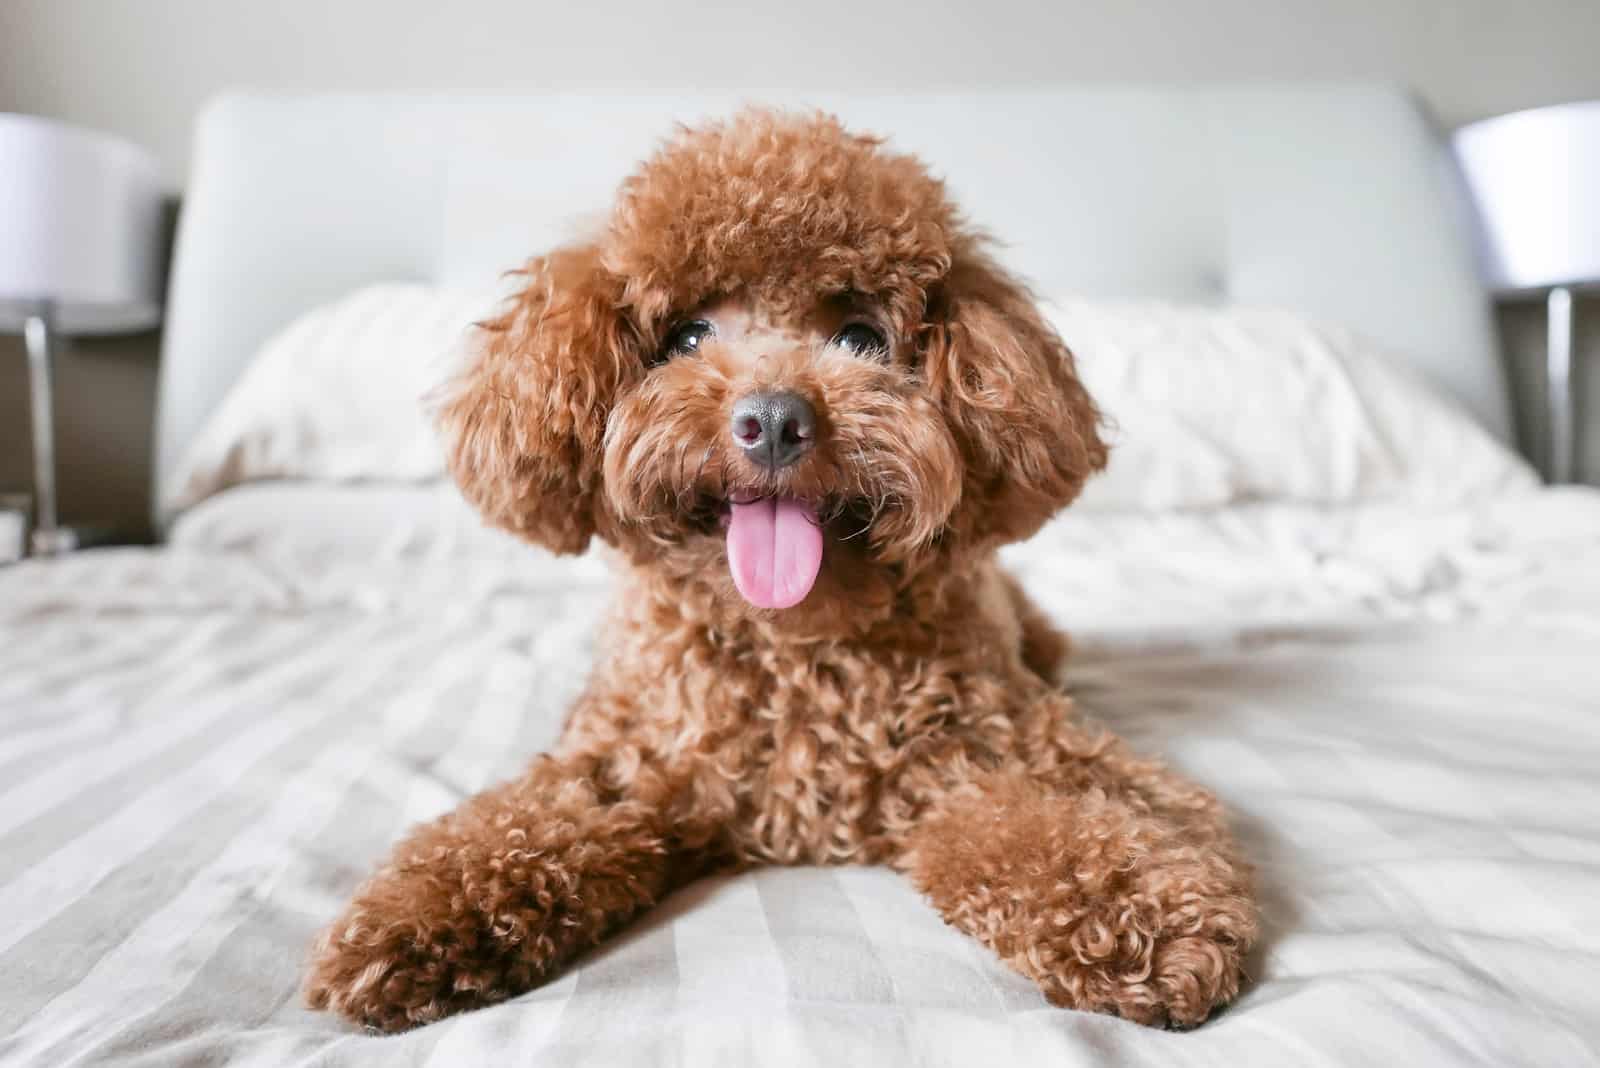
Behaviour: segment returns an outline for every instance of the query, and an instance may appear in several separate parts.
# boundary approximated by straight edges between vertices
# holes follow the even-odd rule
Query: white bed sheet
[[[948,929],[891,873],[866,869],[768,871],[701,882],[539,992],[393,1039],[368,1036],[301,1008],[296,990],[308,941],[401,830],[516,769],[550,739],[584,671],[607,580],[600,560],[556,561],[480,529],[450,489],[330,489],[282,484],[234,490],[190,513],[167,550],[109,550],[0,570],[0,1064],[1001,1064],[1596,1064],[1600,1054],[1600,495],[1549,491],[1417,516],[1395,508],[1324,511],[1268,506],[1156,517],[1069,515],[1008,556],[1033,592],[1078,640],[1067,682],[1084,707],[1222,794],[1259,869],[1267,930],[1241,1001],[1198,1031],[1176,1035],[1053,1008],[976,944]]]

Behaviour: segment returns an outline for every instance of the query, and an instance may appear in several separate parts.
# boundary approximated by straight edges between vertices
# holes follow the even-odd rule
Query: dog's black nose
[[[802,397],[790,391],[759,391],[739,399],[732,407],[731,430],[735,442],[751,460],[772,471],[793,463],[814,444],[816,424],[814,408]]]

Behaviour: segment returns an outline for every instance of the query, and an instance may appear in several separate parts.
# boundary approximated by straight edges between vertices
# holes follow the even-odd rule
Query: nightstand
[[[17,562],[25,556],[29,518],[30,499],[23,495],[0,495],[0,566]]]

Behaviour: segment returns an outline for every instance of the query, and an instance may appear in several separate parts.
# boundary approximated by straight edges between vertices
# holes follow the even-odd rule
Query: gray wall
[[[1183,0],[940,0],[894,5],[836,1],[691,5],[626,0],[566,4],[490,0],[0,0],[0,109],[52,116],[129,136],[159,153],[174,191],[181,189],[190,125],[201,102],[223,87],[330,89],[627,87],[844,88],[1038,84],[1050,82],[1385,78],[1414,85],[1446,125],[1539,104],[1600,97],[1600,3],[1595,0]],[[151,338],[97,344],[67,355],[62,374],[63,512],[80,520],[139,519],[144,513],[155,340]],[[10,339],[0,339],[0,489],[28,484],[21,356]],[[1523,308],[1504,312],[1520,392],[1537,401],[1538,319]],[[1600,477],[1600,433],[1589,433],[1586,471]],[[1600,329],[1582,331],[1588,363],[1600,358]],[[1600,320],[1600,306],[1588,301],[1579,311],[1587,325]],[[1591,389],[1589,412],[1600,412],[1600,389]],[[1538,431],[1525,405],[1524,429]]]

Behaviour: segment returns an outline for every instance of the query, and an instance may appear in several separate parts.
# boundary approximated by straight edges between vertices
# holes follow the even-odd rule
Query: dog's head
[[[454,474],[470,500],[495,524],[559,552],[581,552],[596,534],[641,564],[711,584],[726,601],[748,611],[840,616],[847,601],[881,600],[918,573],[1032,534],[1106,461],[1094,406],[1075,375],[1072,357],[1021,285],[998,267],[920,162],[845,131],[835,119],[749,112],[729,122],[683,132],[626,181],[603,237],[535,260],[525,269],[526,285],[500,318],[484,325],[476,361],[446,393],[439,413]]]

